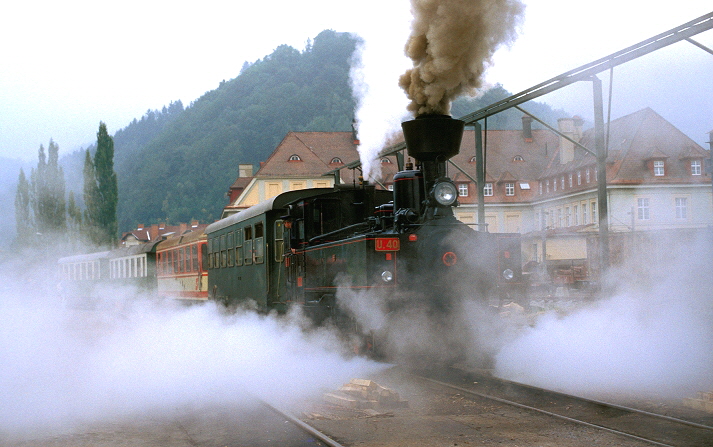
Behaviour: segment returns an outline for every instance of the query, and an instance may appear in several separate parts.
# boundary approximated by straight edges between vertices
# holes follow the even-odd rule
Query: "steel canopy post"
[[[485,226],[485,198],[484,194],[485,170],[482,140],[482,131],[481,126],[477,121],[474,124],[475,135],[476,165],[476,185],[478,196],[478,206],[477,227],[478,231],[487,230],[487,226]]]
[[[593,86],[593,90],[595,137],[595,149],[597,161],[597,182],[599,217],[599,235],[600,257],[600,281],[610,266],[609,254],[608,215],[607,190],[607,179],[606,162],[608,149],[605,145],[605,138],[603,112],[603,101],[602,82],[595,75],[591,79]]]

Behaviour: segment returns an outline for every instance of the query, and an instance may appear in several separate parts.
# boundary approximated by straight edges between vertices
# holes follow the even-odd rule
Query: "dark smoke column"
[[[516,30],[524,11],[524,5],[518,0],[411,0],[413,14],[412,31],[406,46],[406,53],[413,61],[414,67],[402,75],[399,82],[411,101],[408,107],[415,115],[430,114],[449,114],[451,101],[463,93],[472,93],[482,85],[482,75],[491,62],[494,52],[500,45],[512,43],[516,36]]]

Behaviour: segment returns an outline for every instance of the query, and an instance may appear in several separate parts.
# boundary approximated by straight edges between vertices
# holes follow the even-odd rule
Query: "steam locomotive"
[[[155,251],[157,287],[161,295],[181,294],[183,298],[216,300],[229,307],[251,303],[261,312],[286,312],[296,305],[318,325],[329,321],[339,326],[354,325],[355,303],[349,303],[350,296],[366,296],[387,314],[410,308],[437,318],[449,315],[462,299],[485,300],[507,294],[517,293],[522,284],[519,235],[478,232],[456,219],[453,212],[458,197],[456,185],[446,175],[446,161],[459,152],[465,123],[445,115],[424,115],[402,124],[408,155],[416,161],[395,175],[393,191],[379,190],[365,182],[359,185],[289,191],[209,225],[203,233],[186,237],[195,248],[176,250],[178,242],[168,239],[142,251],[148,255]],[[172,277],[175,285],[184,280],[178,288],[169,285]]]

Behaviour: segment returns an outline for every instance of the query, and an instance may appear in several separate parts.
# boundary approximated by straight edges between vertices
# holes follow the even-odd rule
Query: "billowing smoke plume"
[[[411,35],[406,46],[406,52],[413,62],[413,68],[402,75],[399,82],[411,101],[408,109],[416,114],[449,114],[451,101],[462,93],[472,93],[482,85],[482,75],[491,62],[492,55],[500,45],[512,43],[516,36],[516,30],[524,11],[524,4],[518,0],[412,0],[413,22]]]

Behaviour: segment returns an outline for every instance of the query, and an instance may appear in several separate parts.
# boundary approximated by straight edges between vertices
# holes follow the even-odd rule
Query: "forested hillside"
[[[117,163],[120,196],[119,225],[124,232],[139,223],[149,224],[158,221],[177,222],[196,218],[206,223],[217,218],[226,202],[225,193],[236,177],[238,163],[257,163],[264,160],[288,131],[317,130],[349,130],[355,107],[349,85],[349,60],[355,48],[355,41],[349,34],[324,31],[303,52],[284,45],[263,59],[245,66],[238,77],[221,83],[217,89],[207,93],[193,103],[146,145],[122,163]],[[117,137],[117,156],[126,149]]]
[[[237,164],[263,162],[289,131],[350,131],[355,106],[349,83],[350,61],[357,42],[351,34],[323,31],[302,52],[283,44],[266,57],[251,64],[246,63],[237,78],[221,82],[218,88],[208,92],[185,108],[179,100],[159,110],[148,110],[143,117],[134,120],[114,135],[115,164],[119,185],[118,225],[120,231],[128,231],[140,223],[146,225],[163,221],[173,224],[198,219],[203,223],[216,220],[227,201],[225,194],[237,175]],[[475,99],[459,99],[454,103],[452,113],[454,117],[462,116],[511,95],[499,85]],[[76,153],[63,159],[69,189],[81,184],[81,169],[85,154]],[[489,119],[488,129],[517,129],[521,124],[521,112],[511,110]],[[546,104],[528,104],[528,108],[553,123],[565,112],[551,110]],[[81,188],[74,192],[81,204]]]

